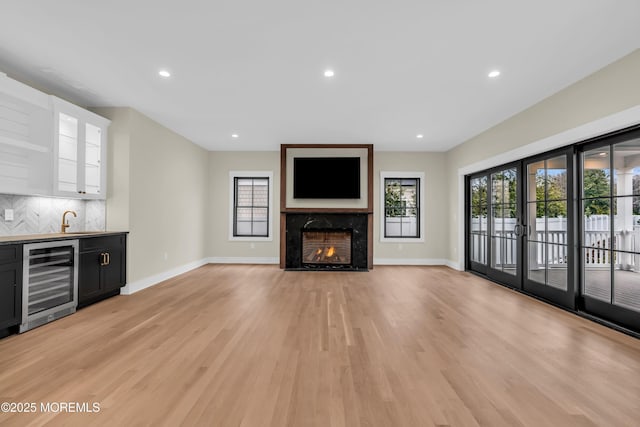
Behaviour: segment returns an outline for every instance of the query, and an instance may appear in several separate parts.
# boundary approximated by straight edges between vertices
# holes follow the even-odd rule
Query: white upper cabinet
[[[0,193],[35,195],[50,195],[52,191],[53,133],[52,119],[49,96],[28,86],[9,78],[4,74],[0,73]]]
[[[52,96],[54,131],[53,195],[89,199],[106,199],[106,147],[107,129],[110,124],[109,120],[61,99]]]

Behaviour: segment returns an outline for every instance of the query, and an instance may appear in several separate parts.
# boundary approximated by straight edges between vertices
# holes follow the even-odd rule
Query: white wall
[[[593,74],[456,147],[448,152],[446,158],[447,168],[446,181],[448,185],[449,248],[448,257],[452,264],[460,264],[464,250],[461,230],[463,218],[461,190],[461,173],[469,173],[573,143],[629,125],[640,122],[640,116],[634,111],[640,104],[640,49]]]
[[[153,121],[135,110],[127,108],[108,108],[94,110],[111,119],[113,131],[109,133],[109,155],[108,174],[110,178],[107,202],[107,230],[130,230],[128,245],[128,283],[125,293],[146,287],[174,274],[202,264],[206,258],[206,237],[209,203],[208,152],[188,140]]]
[[[448,216],[448,187],[445,180],[446,176],[446,153],[412,152],[388,152],[375,152],[374,157],[374,264],[445,264],[448,252],[448,238],[447,234]],[[380,221],[382,217],[380,206],[380,171],[400,171],[423,172],[425,176],[425,193],[423,197],[425,202],[424,217],[424,242],[404,242],[400,243],[380,242]]]
[[[208,181],[210,182],[209,195],[210,204],[209,209],[210,215],[208,219],[209,229],[207,233],[207,254],[217,262],[240,262],[279,263],[280,203],[280,153],[275,151],[264,152],[209,152],[208,156],[209,164]],[[229,241],[229,171],[273,171],[273,223],[271,223],[273,239],[269,241],[246,242],[246,241]]]

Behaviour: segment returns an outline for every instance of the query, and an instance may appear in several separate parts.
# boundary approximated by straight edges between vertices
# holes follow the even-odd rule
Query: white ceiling
[[[640,0],[548,0],[526,1],[500,0],[334,0],[314,1],[292,0],[108,0],[3,0],[0,9],[0,69],[16,78],[86,106],[131,106],[199,145],[212,150],[278,150],[281,143],[374,143],[377,150],[440,151],[449,149],[640,47]],[[161,79],[156,73],[163,67],[174,73],[170,79]],[[486,74],[497,67],[503,75],[491,81]],[[335,77],[329,80],[322,75],[326,68],[335,69]]]

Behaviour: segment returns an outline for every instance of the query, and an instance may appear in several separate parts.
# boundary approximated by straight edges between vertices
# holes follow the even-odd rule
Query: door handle
[[[514,228],[513,232],[517,237],[521,237],[523,233],[522,234],[523,226],[519,224],[516,224]]]

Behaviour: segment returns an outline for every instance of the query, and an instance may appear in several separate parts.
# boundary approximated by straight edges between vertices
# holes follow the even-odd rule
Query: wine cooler
[[[78,273],[78,240],[58,241],[28,244],[24,244],[23,263],[23,290],[22,323],[19,329],[21,333],[64,316],[74,313],[77,305]]]

